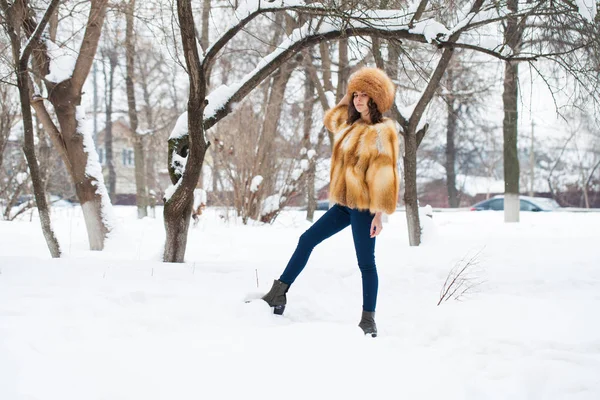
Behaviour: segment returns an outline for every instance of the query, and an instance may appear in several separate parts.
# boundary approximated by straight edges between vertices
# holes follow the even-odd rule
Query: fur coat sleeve
[[[335,135],[335,139],[331,162],[330,181],[330,200],[335,203],[362,210],[368,210],[373,213],[380,212],[393,213],[396,207],[399,188],[398,172],[396,167],[398,154],[398,135],[394,121],[386,118],[378,124],[367,124],[359,120],[351,125],[346,125],[347,106],[337,106],[326,113],[324,122],[326,127]]]
[[[324,118],[324,124],[327,129],[334,134],[345,127],[348,116],[348,106],[344,105],[338,105],[326,111]]]

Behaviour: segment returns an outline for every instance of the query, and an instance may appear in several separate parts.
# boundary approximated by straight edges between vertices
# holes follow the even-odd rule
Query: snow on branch
[[[45,77],[46,80],[53,83],[59,83],[69,79],[73,74],[76,63],[76,59],[77,55],[74,50],[70,49],[67,47],[60,47],[48,38],[46,41],[47,54],[50,60],[49,67],[49,73]]]

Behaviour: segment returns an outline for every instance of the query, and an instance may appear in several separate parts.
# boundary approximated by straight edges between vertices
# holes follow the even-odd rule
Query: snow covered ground
[[[377,244],[380,294],[376,318],[381,336],[366,339],[357,326],[361,310],[360,276],[348,229],[316,248],[307,268],[290,291],[285,316],[274,316],[261,300],[246,305],[242,300],[250,293],[265,292],[284,267],[300,235],[309,225],[300,211],[285,212],[273,226],[244,226],[219,216],[224,212],[208,208],[198,227],[190,230],[186,264],[177,265],[160,263],[164,232],[162,218],[137,220],[135,207],[116,207],[115,212],[120,223],[103,252],[88,252],[83,219],[79,208],[62,208],[54,210],[54,225],[66,257],[50,260],[36,217],[17,222],[0,222],[0,400],[232,399],[600,399],[600,213],[522,213],[520,224],[504,224],[502,212],[469,212],[435,213],[433,220],[427,220],[423,246],[409,248],[404,213],[396,212],[385,226]],[[452,300],[436,306],[444,280],[455,264],[480,252],[470,276],[483,283],[461,301]]]

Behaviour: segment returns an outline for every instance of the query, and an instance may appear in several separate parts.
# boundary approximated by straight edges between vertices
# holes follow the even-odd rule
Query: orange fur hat
[[[351,95],[355,92],[364,92],[375,102],[380,112],[383,113],[389,110],[395,100],[395,86],[391,80],[384,71],[378,68],[370,68],[364,67],[350,75],[348,86],[348,94]]]

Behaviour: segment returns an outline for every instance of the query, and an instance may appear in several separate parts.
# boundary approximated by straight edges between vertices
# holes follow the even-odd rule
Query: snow
[[[250,190],[253,194],[254,193],[259,189],[259,187],[263,180],[263,177],[259,175],[258,175],[254,177],[251,182],[251,186]]]
[[[289,292],[285,316],[274,316],[261,300],[246,304],[244,298],[266,292],[287,263],[301,233],[309,226],[302,211],[285,211],[273,225],[244,226],[235,218],[220,218],[226,211],[208,207],[198,227],[190,230],[185,264],[164,264],[159,261],[165,233],[162,219],[137,219],[136,207],[114,207],[120,223],[102,252],[90,252],[79,207],[53,209],[53,223],[66,257],[50,260],[37,219],[0,223],[0,398],[10,400],[185,399],[265,399],[273,393],[285,393],[286,399],[328,398],[487,399],[594,400],[600,398],[600,322],[594,316],[600,305],[600,254],[597,250],[600,213],[522,213],[519,224],[504,224],[502,212],[436,212],[426,223],[423,246],[409,248],[403,212],[391,215],[376,243],[380,283],[377,317],[379,338],[365,338],[357,327],[361,306],[361,285],[349,228],[316,247],[307,266]],[[470,273],[484,283],[460,302],[451,300],[436,307],[441,287],[451,268],[479,252],[478,264]]]
[[[180,139],[188,134],[188,111],[183,112],[178,118],[174,127],[169,137],[169,140],[174,139]]]
[[[273,194],[275,195],[268,196],[264,201],[262,205],[261,214],[262,215],[266,215],[278,209],[279,209],[281,202],[285,200],[285,198],[280,196],[279,194]]]
[[[308,168],[308,164],[307,160],[302,160],[301,163],[301,168],[297,168],[292,171],[291,175],[291,179],[293,182],[297,181]],[[306,168],[302,167],[306,166]]]
[[[169,185],[165,190],[164,197],[163,195],[163,200],[165,203],[169,201],[172,196],[180,185],[182,181],[182,177],[173,185]]]
[[[172,167],[180,176],[183,175],[187,161],[187,157],[183,157],[178,154],[175,152],[173,152],[171,164]]]
[[[16,181],[18,185],[22,185],[25,181],[29,179],[29,173],[25,172],[20,172],[16,174]]]
[[[419,34],[423,35],[428,43],[432,43],[433,40],[437,40],[438,36],[442,36],[449,35],[450,31],[442,24],[438,22],[433,19],[428,19],[419,22],[415,24],[413,28],[409,29],[409,33]]]
[[[50,68],[49,66],[50,73],[44,78],[50,82],[59,83],[68,79],[72,76],[76,61],[77,54],[66,46],[62,47],[57,46],[54,42],[49,39],[46,39],[47,52],[50,59]]]

